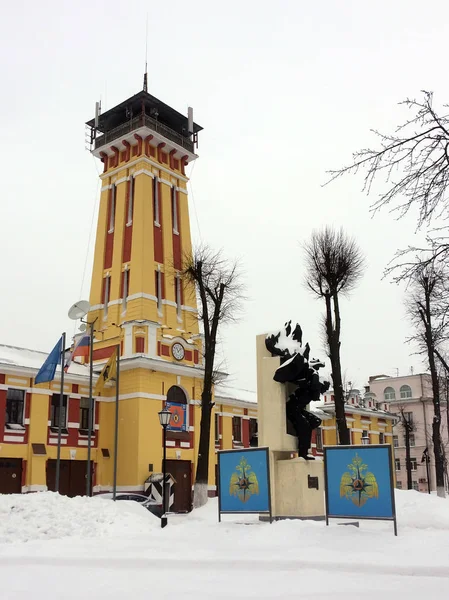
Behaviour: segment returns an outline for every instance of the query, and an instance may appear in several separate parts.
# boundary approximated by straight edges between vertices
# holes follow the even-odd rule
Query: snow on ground
[[[134,502],[129,501],[111,502],[97,498],[78,497],[70,498],[51,492],[22,495],[0,495],[0,544],[38,540],[48,540],[69,537],[90,538],[147,533],[159,523],[158,518],[148,519],[147,511]]]
[[[355,597],[370,600],[446,598],[449,581],[449,501],[411,491],[396,494],[399,536],[394,538],[392,523],[360,521],[360,528],[309,521],[283,521],[272,524],[259,522],[255,516],[224,516],[222,523],[218,524],[216,499],[187,516],[170,515],[168,526],[161,531],[159,520],[140,506],[125,502],[81,498],[69,499],[46,493],[14,497],[0,497],[0,559],[1,597],[6,599],[69,600],[81,597],[112,600],[132,595],[133,599],[166,599],[239,598],[332,599]]]

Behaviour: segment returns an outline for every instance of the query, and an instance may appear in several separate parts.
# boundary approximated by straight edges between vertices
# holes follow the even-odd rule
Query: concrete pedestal
[[[257,366],[259,429],[259,446],[269,448],[271,484],[272,515],[274,519],[287,518],[302,518],[323,519],[325,514],[324,493],[324,463],[320,460],[306,461],[301,458],[296,458],[297,438],[287,433],[286,405],[287,395],[285,386],[274,381],[273,376],[280,363],[280,358],[271,356],[265,346],[265,335],[259,335],[257,339]],[[318,487],[309,487],[309,483]]]

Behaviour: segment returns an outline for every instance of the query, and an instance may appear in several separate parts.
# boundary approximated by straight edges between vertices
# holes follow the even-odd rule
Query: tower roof
[[[100,115],[97,130],[103,134],[116,128],[133,118],[143,113],[150,116],[155,116],[159,122],[165,125],[177,133],[187,137],[191,134],[188,131],[188,118],[147,92],[143,90]],[[193,133],[197,133],[203,129],[200,125],[193,123]],[[91,119],[86,124],[91,127],[95,127],[95,119]]]

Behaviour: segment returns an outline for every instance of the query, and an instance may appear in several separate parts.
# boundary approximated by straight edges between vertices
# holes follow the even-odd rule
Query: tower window
[[[116,188],[115,184],[113,184],[111,189],[109,219],[109,228],[108,232],[111,233],[114,231],[115,216],[116,200]]]
[[[182,310],[181,304],[182,305],[181,283],[181,279],[179,276],[175,276],[174,282],[175,284],[175,298],[177,311],[177,315],[178,319],[180,319],[182,315],[181,309]]]
[[[159,314],[162,314],[162,275],[161,271],[157,270],[155,273],[155,285],[157,302],[157,306]]]
[[[133,217],[134,195],[134,189],[135,183],[134,178],[131,174],[129,182],[128,197],[128,206],[127,223],[128,225],[132,223]]]
[[[108,313],[108,307],[110,295],[110,276],[106,276],[103,281],[103,287],[104,285],[103,294],[104,313],[104,317],[106,320]]]
[[[171,191],[173,192],[171,194],[172,212],[173,232],[179,235],[178,212],[177,201],[177,193],[176,188],[177,187],[173,186]]]
[[[129,278],[130,276],[129,269],[125,269],[122,273],[122,301],[123,311],[126,311],[127,305],[127,298],[129,294]]]
[[[160,209],[159,186],[159,181],[157,177],[153,177],[153,209],[154,221],[155,225],[160,226]]]

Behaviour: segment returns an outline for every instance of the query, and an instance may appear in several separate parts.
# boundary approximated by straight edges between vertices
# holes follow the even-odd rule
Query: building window
[[[180,319],[182,315],[182,299],[181,288],[182,282],[181,284],[181,279],[178,275],[174,277],[175,291],[175,298],[177,314],[178,319]]]
[[[167,402],[179,404],[188,404],[187,397],[184,391],[181,387],[174,385],[168,390],[167,395],[167,399],[166,397]]]
[[[370,442],[369,434],[368,430],[363,430],[362,433],[362,439],[367,439],[369,444]]]
[[[51,404],[51,428],[59,428],[60,424],[62,429],[66,429],[67,425],[67,395],[63,395],[62,411],[60,416],[60,394],[58,393],[52,395]]]
[[[179,235],[178,211],[177,200],[177,193],[176,188],[174,185],[171,189],[171,196],[172,214],[173,232],[178,235]]]
[[[103,283],[104,289],[103,295],[104,311],[104,319],[106,319],[108,314],[108,307],[110,296],[110,276],[106,276],[104,279]]]
[[[384,444],[385,442],[385,437],[383,432],[380,432],[379,435],[379,444]]]
[[[419,485],[417,481],[412,481],[412,489],[416,491],[419,491]]]
[[[80,427],[79,427],[81,431],[88,431],[89,427],[89,398],[84,397],[80,399]],[[95,401],[96,400],[92,399],[93,403],[92,418],[94,414]],[[93,424],[93,417],[92,422]],[[93,425],[92,428],[93,430]]]
[[[242,441],[242,421],[241,417],[234,416],[232,419],[232,423],[233,441],[237,443],[241,443]]]
[[[257,419],[253,418],[252,417],[249,421],[249,433],[250,447],[257,447],[258,445],[258,423]]]
[[[157,303],[157,307],[159,314],[162,314],[162,274],[160,270],[155,271],[155,284]]]
[[[127,307],[127,298],[129,294],[129,269],[125,269],[122,273],[122,302],[123,312],[126,311]]]
[[[218,444],[219,444],[220,438],[220,431],[219,427],[220,423],[219,418],[219,414],[217,413],[215,413],[215,443]]]
[[[412,391],[409,385],[402,385],[400,389],[400,397],[401,399],[405,399],[412,398]]]
[[[395,400],[395,390],[391,387],[387,387],[384,391],[384,399],[387,400]]]
[[[159,187],[159,182],[157,177],[153,177],[153,210],[154,224],[160,227],[160,210]]]
[[[24,401],[25,395],[25,391],[23,390],[13,389],[11,388],[7,390],[6,413],[6,417],[5,422],[7,427],[10,425],[16,425],[23,426]]]
[[[142,336],[136,336],[135,341],[135,353],[140,354],[144,354],[145,352],[145,338]]]
[[[400,459],[395,459],[395,467],[396,471],[400,471],[401,469]]]
[[[413,471],[417,471],[417,459],[415,458],[410,458],[410,463],[412,472]]]
[[[397,481],[396,484],[396,488],[401,490],[402,488],[402,483],[401,481]]]
[[[414,447],[415,445],[415,435],[412,433],[410,433],[409,436],[409,443],[410,447]]]
[[[134,191],[135,181],[133,176],[130,176],[129,182],[128,195],[128,206],[127,223],[129,226],[132,222],[133,218],[134,194]]]
[[[316,433],[316,450],[320,452],[324,451],[323,450],[323,447],[322,430],[319,426],[315,431]]]
[[[110,204],[109,221],[109,225],[108,232],[111,233],[114,231],[115,216],[116,204],[116,188],[115,184],[113,184],[111,189]]]
[[[398,448],[399,446],[399,439],[397,435],[394,435],[393,438],[393,444],[394,448]]]

